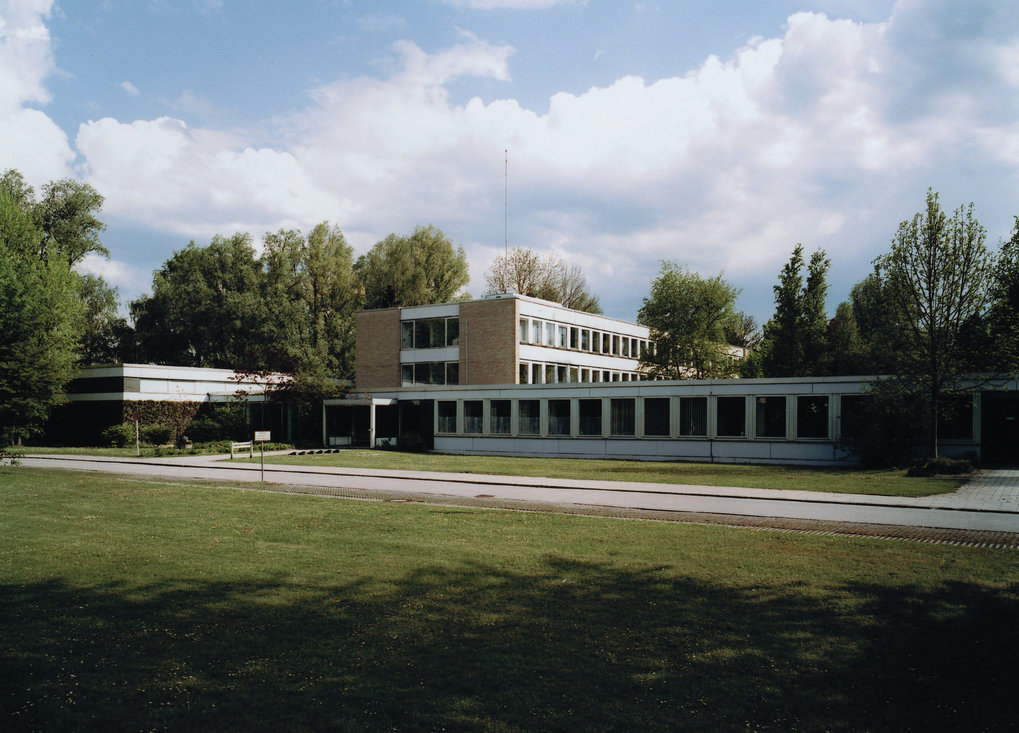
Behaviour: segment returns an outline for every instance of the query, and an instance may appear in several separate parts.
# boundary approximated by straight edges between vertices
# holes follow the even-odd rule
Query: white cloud
[[[90,253],[81,260],[76,267],[80,272],[100,276],[109,284],[117,288],[124,293],[132,293],[136,291],[140,284],[146,285],[152,280],[152,273],[124,262],[113,259],[107,259],[94,253]]]
[[[586,4],[586,0],[445,0],[446,3],[455,6],[481,10],[508,9],[526,10],[531,9],[544,9],[560,5],[579,5]]]
[[[44,22],[52,7],[52,0],[24,0],[0,4],[0,168],[18,168],[32,185],[37,185],[51,179],[69,175],[74,155],[62,130],[43,112],[25,106],[29,104],[46,104],[51,98],[43,82],[55,69],[49,33]]]
[[[131,82],[126,80],[121,82],[119,86],[125,91],[129,94],[133,96],[139,96],[140,92],[136,86]]]
[[[833,278],[860,279],[901,220],[918,208],[927,186],[988,185],[976,171],[996,168],[1014,186],[1019,162],[1014,63],[1019,21],[998,20],[986,54],[971,53],[979,38],[956,39],[952,14],[902,2],[886,22],[868,23],[834,19],[819,13],[795,13],[780,38],[755,38],[726,58],[711,57],[687,73],[656,80],[628,76],[584,92],[554,94],[545,113],[524,108],[514,99],[454,101],[449,89],[473,78],[509,82],[514,49],[466,34],[455,46],[430,54],[408,40],[394,45],[400,67],[387,78],[351,78],[319,86],[305,111],[272,123],[281,131],[272,148],[231,131],[189,127],[171,118],[124,123],[108,118],[82,125],[76,139],[91,181],[107,198],[108,212],[156,228],[201,238],[238,229],[259,233],[281,226],[307,227],[325,218],[338,222],[360,249],[391,231],[409,231],[416,224],[435,223],[469,247],[476,294],[485,286],[478,276],[503,243],[503,149],[510,148],[511,243],[559,250],[586,268],[595,290],[628,305],[620,316],[632,316],[661,258],[675,259],[708,274],[723,270],[765,305],[778,270],[796,242],[828,249],[834,261]],[[951,67],[931,68],[942,56]],[[965,195],[979,203],[980,190]]]

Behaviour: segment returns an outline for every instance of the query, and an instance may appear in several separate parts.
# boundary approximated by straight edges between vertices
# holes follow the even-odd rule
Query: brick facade
[[[379,310],[360,311],[355,314],[356,344],[355,363],[355,382],[357,390],[378,389],[387,389],[400,386],[401,381],[400,366],[401,335],[400,322],[400,310],[395,308]]]
[[[517,382],[518,343],[516,334],[517,312],[517,301],[513,298],[506,299],[469,301],[460,304],[460,384],[513,384]]]

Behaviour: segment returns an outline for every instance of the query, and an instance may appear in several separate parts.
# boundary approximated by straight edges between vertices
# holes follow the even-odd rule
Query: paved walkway
[[[328,467],[265,465],[266,489],[388,501],[407,501],[617,516],[632,516],[817,531],[962,541],[1019,546],[1019,470],[987,470],[956,492],[925,497],[900,497],[727,487],[556,479],[528,477]],[[222,456],[191,456],[142,459],[50,455],[26,457],[25,465],[192,479],[259,482],[260,465],[224,460]]]

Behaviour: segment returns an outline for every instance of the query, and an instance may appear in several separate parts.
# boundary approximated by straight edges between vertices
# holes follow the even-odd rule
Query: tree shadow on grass
[[[7,729],[444,730],[749,730],[1008,730],[1019,720],[1017,653],[1019,649],[1019,584],[1003,591],[957,582],[932,590],[857,584],[820,595],[807,585],[721,586],[670,575],[667,568],[635,570],[550,557],[532,573],[520,574],[493,568],[423,569],[395,583],[360,582],[331,587],[299,586],[280,581],[249,583],[185,582],[147,587],[71,587],[61,581],[0,588],[0,723]]]

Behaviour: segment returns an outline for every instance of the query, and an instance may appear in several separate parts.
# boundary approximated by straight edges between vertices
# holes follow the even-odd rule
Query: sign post
[[[254,431],[254,441],[260,443],[260,480],[264,483],[264,443],[271,439],[271,431]]]

